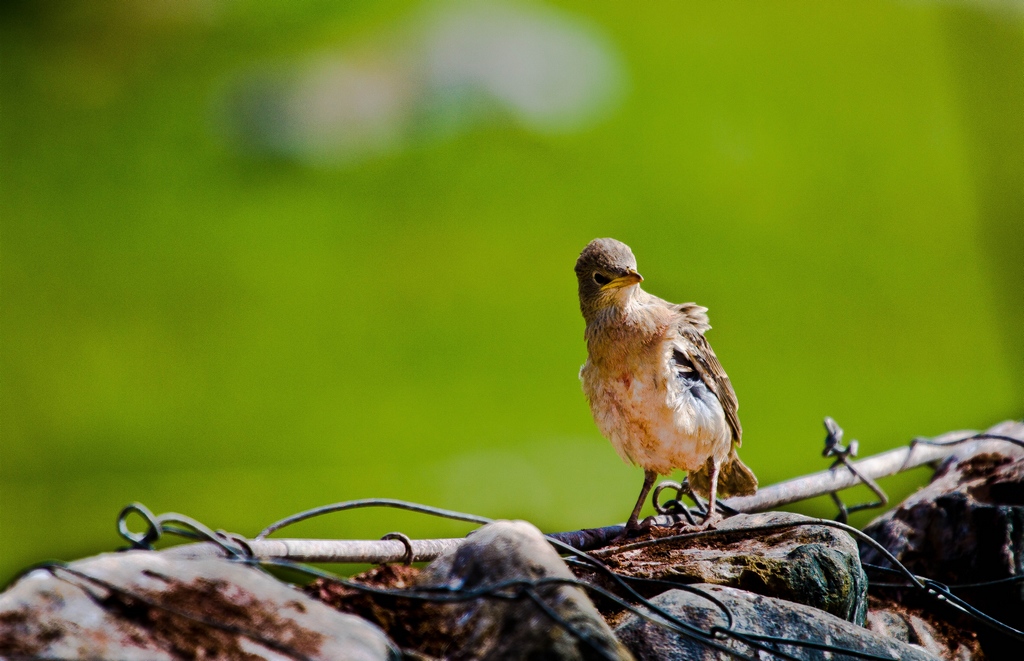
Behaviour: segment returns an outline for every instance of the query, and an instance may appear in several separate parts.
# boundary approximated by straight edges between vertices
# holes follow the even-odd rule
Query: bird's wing
[[[707,312],[708,309],[695,303],[690,302],[671,306],[674,312],[682,316],[685,323],[689,325],[701,333],[711,329]]]
[[[660,304],[676,315],[679,320],[680,325],[688,325],[701,333],[711,329],[707,312],[708,308],[704,307],[692,302],[678,304],[674,304],[653,295],[649,295],[653,304]]]
[[[731,382],[710,345],[700,330],[686,320],[681,320],[678,327],[678,336],[673,345],[673,356],[677,369],[683,372],[696,371],[706,386],[718,398],[737,445],[741,444],[742,430],[738,416],[738,402]]]

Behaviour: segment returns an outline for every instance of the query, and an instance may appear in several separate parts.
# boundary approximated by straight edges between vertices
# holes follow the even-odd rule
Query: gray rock
[[[863,529],[913,572],[948,585],[994,581],[1024,575],[1024,448],[1004,441],[984,440],[965,443],[955,454],[940,465],[930,483]],[[1019,581],[953,592],[984,611],[1018,629],[1024,629],[1024,585]],[[972,621],[982,638],[982,647],[990,658],[1018,659],[1020,654],[1020,642],[994,633]],[[1024,440],[1024,423],[1010,421],[992,428],[987,432]],[[887,560],[874,548],[863,544],[861,556],[865,563],[887,566]],[[898,598],[913,605],[920,597],[911,591],[890,591]]]
[[[174,559],[158,552],[135,551],[97,556],[69,564],[69,570],[36,570],[23,577],[0,596],[0,658],[62,658],[155,661],[188,658],[215,659],[343,659],[353,661],[381,661],[399,658],[399,654],[380,629],[356,617],[339,613],[255,568],[219,559],[191,560]]]
[[[445,657],[455,659],[632,659],[631,655],[617,640],[582,588],[571,585],[549,585],[536,588],[536,594],[575,634],[557,622],[532,600],[524,596],[515,599],[484,597],[445,606],[446,619],[456,646]],[[441,587],[463,591],[482,589],[509,581],[549,578],[574,579],[572,573],[536,527],[524,521],[499,521],[487,525],[472,534],[459,546],[431,563],[420,576],[418,585]],[[510,594],[519,588],[509,588],[503,591]]]
[[[864,530],[912,570],[944,582],[973,582],[994,580],[1024,573],[1024,449],[998,440],[968,445],[941,464],[928,485],[911,496],[898,506],[872,522]],[[1012,423],[989,430],[1024,437],[1024,424]],[[874,548],[865,546],[862,556],[865,561],[881,565],[886,561]]]
[[[877,655],[897,661],[936,661],[936,657],[918,648],[871,632],[847,621],[807,606],[723,586],[698,584],[689,587],[715,598],[732,612],[734,631],[825,644],[852,651]],[[736,658],[730,653],[713,648],[690,636],[685,636],[634,615],[629,615],[615,631],[621,641],[640,659],[655,659],[667,661],[728,660]],[[706,632],[713,626],[725,627],[728,622],[720,607],[704,596],[683,590],[670,590],[650,600],[657,606],[685,622]],[[780,650],[803,660],[827,659],[831,661],[852,660],[859,657],[788,644],[779,646]],[[721,636],[715,641],[750,658],[776,658],[766,654],[759,654],[746,644]]]
[[[818,525],[802,525],[766,533],[747,529],[773,524],[808,521],[808,517],[784,512],[770,512],[750,515],[742,514],[730,517],[718,525],[718,531],[736,531],[730,534],[694,538],[615,553],[604,559],[617,570],[631,576],[669,581],[683,584],[706,583],[729,586],[814,607],[858,624],[864,624],[867,610],[867,582],[860,564],[857,545],[849,535],[839,529]]]
[[[872,597],[869,601],[867,628],[878,634],[921,647],[930,653],[947,661],[978,661],[984,657],[976,632],[954,626],[921,609],[910,608],[895,602]]]

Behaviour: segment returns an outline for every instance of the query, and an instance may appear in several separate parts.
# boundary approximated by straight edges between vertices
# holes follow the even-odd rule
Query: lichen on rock
[[[618,571],[631,576],[688,584],[705,583],[729,586],[814,607],[857,624],[864,624],[867,608],[867,582],[860,564],[857,545],[848,534],[835,528],[813,524],[813,520],[797,514],[777,512],[731,516],[719,525],[717,534],[686,539],[614,553],[606,558]],[[781,524],[794,524],[777,530],[765,532],[756,528]],[[657,531],[656,535],[668,535],[673,531]]]

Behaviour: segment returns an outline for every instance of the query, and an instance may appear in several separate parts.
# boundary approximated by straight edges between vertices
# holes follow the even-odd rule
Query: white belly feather
[[[582,367],[580,375],[596,424],[624,460],[665,476],[675,469],[694,470],[702,468],[709,457],[714,457],[717,463],[724,461],[731,450],[732,434],[719,400],[707,390],[697,394],[681,385],[671,361],[671,346],[666,342],[661,360],[634,361],[640,367],[630,372],[617,372],[597,368],[589,361]]]

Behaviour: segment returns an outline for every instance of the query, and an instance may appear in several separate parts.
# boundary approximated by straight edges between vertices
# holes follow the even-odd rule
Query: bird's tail
[[[738,457],[735,446],[733,446],[728,457],[720,467],[717,492],[719,497],[742,496],[752,495],[756,493],[758,482],[756,476]],[[688,472],[689,484],[696,494],[706,499],[709,497],[710,486],[709,463],[699,470]]]

